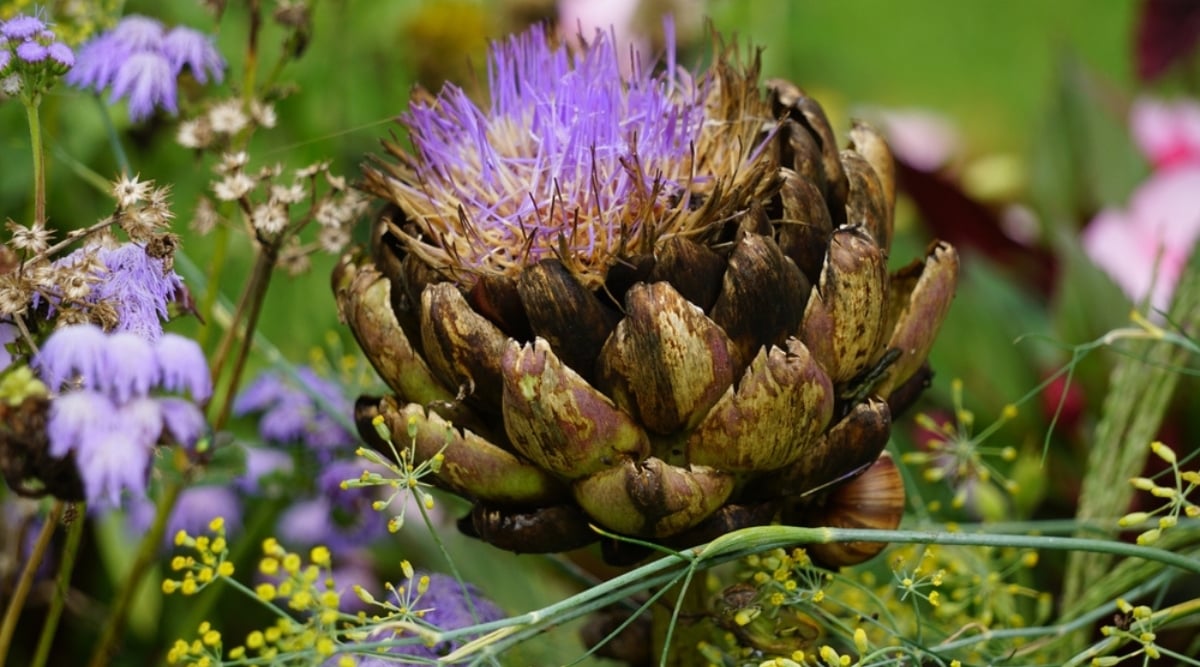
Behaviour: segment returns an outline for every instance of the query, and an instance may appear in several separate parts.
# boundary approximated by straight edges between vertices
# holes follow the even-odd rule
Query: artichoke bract
[[[842,151],[820,105],[787,81],[759,82],[758,61],[721,46],[710,68],[698,74],[679,67],[669,46],[664,64],[636,62],[623,79],[620,54],[602,32],[574,55],[538,28],[493,46],[488,65],[490,101],[480,106],[451,84],[435,96],[418,91],[400,120],[412,149],[391,141],[365,166],[363,188],[386,203],[368,248],[343,258],[332,279],[341,315],[394,395],[358,400],[362,437],[382,447],[373,418],[412,438],[419,459],[443,455],[434,483],[475,503],[461,528],[502,548],[520,551],[565,551],[598,539],[589,524],[639,539],[686,547],[738,527],[777,521],[873,525],[829,516],[826,498],[859,498],[864,493],[834,492],[864,475],[885,475],[862,489],[889,488],[883,500],[897,506],[882,527],[896,527],[904,502],[895,465],[874,465],[888,439],[892,410],[928,381],[924,361],[954,293],[958,260],[951,245],[934,241],[925,257],[889,276],[887,268],[895,193],[892,157],[882,136],[856,122]]]

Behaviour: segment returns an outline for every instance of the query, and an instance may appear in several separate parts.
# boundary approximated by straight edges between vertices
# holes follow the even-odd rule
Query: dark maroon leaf
[[[1027,246],[1005,234],[996,211],[970,197],[958,186],[939,174],[922,171],[896,159],[898,188],[909,195],[915,203],[924,222],[935,236],[966,252],[972,251],[986,256],[1006,269],[1012,275],[1026,282],[1045,298],[1050,295],[1057,272],[1057,261],[1052,253],[1043,248]]]
[[[1136,35],[1135,57],[1138,77],[1144,81],[1150,81],[1162,75],[1177,62],[1193,54],[1200,39],[1200,3],[1196,0],[1143,0]]]

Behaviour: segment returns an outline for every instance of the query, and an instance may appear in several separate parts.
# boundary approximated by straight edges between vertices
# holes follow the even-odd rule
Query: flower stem
[[[55,591],[45,620],[31,667],[43,667],[47,662],[56,632],[58,623],[70,589],[70,583],[76,557],[86,521],[85,519],[86,507],[84,503],[78,503],[74,509],[76,516],[71,520],[63,550],[56,580]]]
[[[154,521],[142,540],[136,557],[125,580],[118,591],[114,604],[107,618],[99,640],[89,662],[89,667],[105,667],[119,650],[119,642],[123,634],[135,594],[143,578],[157,559],[159,549],[162,543],[168,520],[190,475],[185,472],[182,478],[170,480],[164,485],[162,495],[159,500]]]
[[[40,93],[23,97],[30,134],[34,181],[34,223],[38,226],[44,225],[46,221],[46,194],[44,149],[41,134],[39,109],[40,105]]]
[[[3,620],[0,624],[0,667],[6,663],[8,654],[17,623],[38,568],[42,563],[54,532],[66,505],[63,501],[56,501],[44,522],[33,548],[26,561],[6,609]]]
[[[223,428],[229,419],[233,404],[249,352],[253,345],[254,334],[278,256],[278,247],[273,243],[266,243],[261,245],[252,274],[243,295],[244,299],[246,321],[244,334],[241,338],[233,368],[226,387],[220,410],[213,422],[213,428],[219,430]],[[237,320],[237,313],[230,331],[236,331]],[[221,367],[214,364],[214,371],[219,372]],[[244,303],[239,303],[240,311]]]

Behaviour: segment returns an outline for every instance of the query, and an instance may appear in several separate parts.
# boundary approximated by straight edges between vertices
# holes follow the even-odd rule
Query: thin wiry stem
[[[3,620],[0,624],[0,667],[6,664],[9,650],[16,626],[38,568],[42,563],[54,532],[65,508],[64,501],[57,501],[53,506],[43,525],[36,541],[22,570],[7,607]]]

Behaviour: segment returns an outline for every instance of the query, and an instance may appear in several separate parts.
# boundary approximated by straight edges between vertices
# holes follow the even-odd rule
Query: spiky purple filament
[[[704,125],[704,92],[676,74],[671,53],[666,73],[652,76],[635,64],[629,81],[621,79],[620,55],[614,50],[610,36],[601,33],[584,53],[572,56],[564,46],[551,48],[543,31],[539,27],[494,45],[489,59],[490,108],[483,112],[459,87],[447,86],[433,103],[416,103],[400,120],[409,130],[415,153],[415,182],[403,186],[411,200],[424,198],[423,219],[412,220],[466,270],[503,270],[511,264],[525,265],[566,252],[580,265],[603,270],[613,256],[652,241],[663,212],[686,197],[692,174],[692,152]]]

